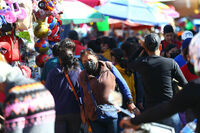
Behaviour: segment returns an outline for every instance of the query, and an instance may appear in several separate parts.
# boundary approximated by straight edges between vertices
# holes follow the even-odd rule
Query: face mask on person
[[[91,60],[92,61],[89,61],[83,64],[84,68],[87,72],[89,74],[95,75],[95,74],[97,70],[98,66],[95,62]]]

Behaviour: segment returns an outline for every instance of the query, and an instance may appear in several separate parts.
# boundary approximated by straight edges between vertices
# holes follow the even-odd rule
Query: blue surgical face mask
[[[194,61],[191,57],[190,62],[190,63],[194,65]]]

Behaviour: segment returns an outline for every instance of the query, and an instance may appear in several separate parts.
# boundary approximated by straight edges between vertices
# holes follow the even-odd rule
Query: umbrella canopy
[[[149,5],[145,3],[141,0],[109,0],[105,5],[101,6],[100,5],[97,9],[99,12],[112,18],[123,20],[129,20],[134,22],[137,23],[149,25],[156,25],[167,24],[168,22],[161,13],[158,12],[154,10],[155,9],[149,6]]]
[[[68,24],[72,22],[75,24],[77,24],[93,22],[103,21],[104,20],[104,16],[95,9],[83,3],[76,0],[63,0],[63,1],[60,6],[61,7],[63,8],[63,14],[61,15],[61,19],[63,23],[63,25]]]
[[[169,6],[163,3],[159,2],[149,2],[148,0],[144,1],[150,5],[150,6],[158,9],[160,13],[161,12],[163,14],[167,15],[173,18],[177,18],[181,16],[180,15],[175,9],[173,6]]]
[[[140,30],[145,29],[149,29],[153,26],[139,24],[137,23],[131,22],[127,20],[125,21],[113,19],[109,19],[109,24],[111,28],[116,29],[125,29]]]

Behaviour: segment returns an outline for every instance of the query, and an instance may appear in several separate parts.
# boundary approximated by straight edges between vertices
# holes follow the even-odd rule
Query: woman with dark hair
[[[100,40],[90,40],[88,43],[87,47],[92,49],[98,57],[100,59],[98,60],[109,61],[102,55],[101,51],[101,48],[99,43],[97,42]]]
[[[138,50],[141,46],[139,43],[131,39],[127,39],[127,41],[125,41],[121,46],[122,51],[123,49],[124,55],[128,60],[129,57],[130,59],[132,55],[138,51]]]
[[[54,98],[55,102],[56,117],[55,130],[56,133],[67,133],[65,132],[74,133],[78,133],[80,128],[81,121],[80,114],[80,103],[79,99],[80,95],[80,87],[78,81],[78,76],[80,72],[81,71],[77,61],[74,57],[73,52],[73,47],[71,49],[70,46],[75,46],[74,45],[74,44],[70,39],[66,39],[65,42],[61,43],[59,47],[59,65],[57,66],[48,74],[46,82],[46,86],[48,89],[52,94]]]
[[[177,46],[176,44],[170,44],[168,45],[167,45],[164,51],[164,57],[171,58],[175,59],[174,58],[180,53],[180,51]]]
[[[84,109],[86,121],[89,121],[91,125],[93,133],[116,133],[117,131],[117,121],[118,119],[117,110],[114,110],[112,105],[109,101],[109,96],[115,89],[116,81],[119,86],[119,88],[120,88],[129,110],[132,111],[136,111],[136,108],[134,104],[133,105],[133,100],[129,89],[127,84],[117,69],[113,66],[111,62],[100,61],[97,57],[95,53],[90,49],[86,49],[81,52],[81,61],[84,67],[84,70],[80,73],[79,78],[78,80],[80,85],[83,90],[83,97]],[[112,112],[112,116],[107,117],[103,119],[102,117],[99,117],[99,113],[97,111],[97,106],[105,107],[109,107]]]
[[[115,65],[115,66],[123,77],[128,85],[132,95],[134,103],[136,104],[136,96],[135,85],[134,76],[133,72],[129,69],[127,65],[127,61],[124,59],[124,55],[122,50],[118,48],[114,48],[113,50],[112,48],[111,55],[111,60],[113,65]]]
[[[138,42],[137,38],[135,37],[132,38],[128,38],[121,46],[122,51],[123,49],[124,60],[125,58],[128,62],[128,58],[129,59],[134,57],[134,55],[138,55],[138,51],[140,51],[141,47],[141,46]],[[136,93],[136,105],[139,109],[143,111],[144,109],[144,86],[143,86],[141,74],[135,71],[134,72],[135,87]],[[143,56],[146,56],[146,52],[145,53],[144,51]],[[127,62],[126,66],[128,64]]]
[[[114,48],[116,48],[116,40],[115,42],[114,38],[112,38],[104,36],[104,37],[101,38],[101,49],[103,53],[102,55],[107,59],[110,61],[111,59],[110,55],[110,51]]]

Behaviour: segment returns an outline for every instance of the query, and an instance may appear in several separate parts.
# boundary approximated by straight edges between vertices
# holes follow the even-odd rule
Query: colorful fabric
[[[135,85],[134,74],[133,73],[129,76],[125,73],[125,69],[123,68],[119,65],[115,65],[115,66],[118,70],[122,76],[125,80],[128,85],[132,95],[134,103],[136,104],[136,96]]]
[[[110,49],[107,49],[102,55],[107,59],[110,61],[111,61],[111,57],[110,53],[111,53]]]
[[[12,88],[8,91],[8,94],[4,103],[5,107],[4,106],[5,127],[5,131],[8,133],[10,132],[15,133],[26,133],[30,132],[33,133],[40,132],[44,132],[53,133],[54,131],[55,114],[54,107],[54,101],[52,96],[48,90],[46,90],[42,84],[38,82],[39,83],[32,83],[24,85],[19,85]]]

